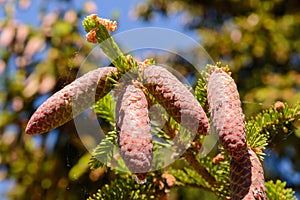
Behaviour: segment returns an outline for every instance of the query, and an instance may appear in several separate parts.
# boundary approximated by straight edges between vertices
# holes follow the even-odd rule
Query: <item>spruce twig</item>
[[[187,150],[183,155],[183,156],[189,163],[198,173],[199,174],[212,186],[214,186],[216,182],[215,178],[204,168],[198,160],[192,149],[187,149]]]

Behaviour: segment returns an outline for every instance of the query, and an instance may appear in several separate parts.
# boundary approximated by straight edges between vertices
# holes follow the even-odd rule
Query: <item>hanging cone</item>
[[[148,105],[146,97],[142,90],[130,82],[126,84],[119,95],[117,102],[116,109],[116,119],[118,138],[118,142],[120,149],[121,155],[124,160],[126,165],[131,172],[137,175],[137,179],[143,179],[146,177],[142,175],[144,175],[150,170],[152,159],[152,137],[151,133],[150,120],[148,114]]]
[[[106,95],[110,91],[113,86],[109,81],[108,78],[113,73],[117,72],[116,68],[112,67],[104,67],[91,71],[77,79],[59,91],[54,94],[41,105],[32,116],[27,125],[26,130],[25,130],[27,134],[35,134],[44,133],[49,131],[60,126],[69,121],[75,117],[94,104],[98,100]]]
[[[241,103],[239,98],[239,94],[237,90],[236,84],[229,74],[222,70],[221,68],[213,67],[208,79],[208,84],[207,88],[208,94],[208,101],[213,125],[218,135],[220,141],[226,151],[233,157],[238,160],[245,154],[246,146],[246,139],[244,117],[241,107]]]
[[[195,132],[202,135],[209,135],[209,122],[207,118],[206,114],[199,103],[195,98],[191,92],[172,74],[161,66],[152,66],[148,66],[143,69],[143,85],[148,89],[149,93],[153,95],[159,103],[163,106],[170,116],[174,118],[174,120],[187,129],[192,132]]]

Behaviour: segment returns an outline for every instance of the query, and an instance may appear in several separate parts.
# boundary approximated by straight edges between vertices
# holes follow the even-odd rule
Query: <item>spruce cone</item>
[[[119,96],[116,107],[116,120],[118,136],[118,142],[120,149],[121,155],[124,160],[126,165],[131,172],[137,174],[137,178],[144,179],[143,174],[147,173],[151,167],[152,157],[152,137],[151,133],[150,120],[148,114],[148,105],[146,97],[142,90],[136,86],[131,83],[126,83]]]
[[[113,73],[117,72],[116,68],[112,67],[104,67],[91,71],[79,78],[74,81],[59,91],[54,94],[41,105],[32,116],[27,125],[26,130],[26,134],[35,134],[47,132],[53,129],[62,125],[70,120],[74,117],[78,115],[91,106],[98,100],[107,94],[112,88],[112,84],[108,81],[107,77]]]
[[[187,129],[192,132],[196,132],[202,135],[208,135],[210,126],[206,114],[199,103],[188,89],[172,74],[168,71],[162,67],[158,66],[146,66],[143,72],[144,85],[148,90],[165,109],[168,113],[171,116],[181,125]]]
[[[232,200],[238,200],[242,199],[247,200],[252,200],[256,199],[258,200],[262,200],[266,199],[266,195],[265,191],[266,191],[264,183],[264,178],[263,169],[258,157],[257,156],[254,151],[248,148],[246,154],[239,160],[232,158],[230,165],[231,172],[230,173],[231,185],[230,185],[232,193]]]
[[[233,157],[238,160],[244,155],[246,148],[246,140],[244,118],[241,107],[241,103],[239,98],[239,94],[235,83],[233,79],[225,72],[220,68],[214,67],[208,81],[208,101],[213,125],[219,137],[221,143],[226,151]]]

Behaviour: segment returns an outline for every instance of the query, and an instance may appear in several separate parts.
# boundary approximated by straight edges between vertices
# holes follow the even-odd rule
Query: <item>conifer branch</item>
[[[114,148],[117,144],[116,145],[117,134],[116,136],[116,131],[111,131],[106,134],[105,138],[101,140],[101,141],[94,150],[92,154],[92,156],[89,163],[91,169],[93,170],[104,166],[107,165],[112,162],[113,156],[113,152]]]
[[[176,179],[175,186],[181,187],[179,186],[185,186],[194,187],[202,189],[209,191],[211,191],[211,187],[210,187],[202,176],[197,173],[194,169],[186,167],[182,168],[184,169],[171,169],[167,172],[173,175]]]
[[[108,199],[117,200],[152,200],[158,199],[162,196],[165,195],[164,188],[159,188],[158,183],[161,183],[160,182],[156,177],[152,177],[144,184],[140,184],[136,183],[134,179],[133,179],[127,175],[120,175],[117,179],[113,181],[109,184],[107,184],[100,189],[94,194],[87,199],[88,200]]]
[[[275,182],[271,181],[266,182],[266,186],[267,194],[268,199],[277,200],[295,200],[297,199],[294,195],[295,192],[290,188],[286,188],[286,182],[282,182],[279,180],[278,180]]]
[[[183,156],[188,162],[197,172],[200,175],[206,180],[209,185],[214,186],[216,182],[215,178],[208,172],[206,168],[202,166],[202,165],[198,160],[198,159],[195,154],[193,150],[189,149],[183,154]]]
[[[296,121],[300,119],[300,106],[299,102],[294,108],[290,108],[286,103],[278,102],[275,105],[268,109],[263,111],[256,116],[252,118],[248,121],[246,125],[247,139],[247,144],[253,148],[259,154],[261,159],[264,154],[262,152],[268,144],[268,140],[273,134],[277,134],[279,132],[287,133],[290,130],[289,125]]]
[[[94,111],[100,118],[105,120],[106,121],[113,127],[115,127],[115,110],[116,104],[113,99],[113,98],[110,93],[109,93],[98,101],[97,101],[93,107]]]
[[[204,109],[204,110],[208,110],[207,99],[207,91],[206,86],[207,88],[207,82],[205,80],[204,76],[203,76],[198,79],[197,84],[195,88],[195,96],[198,101],[200,104]]]

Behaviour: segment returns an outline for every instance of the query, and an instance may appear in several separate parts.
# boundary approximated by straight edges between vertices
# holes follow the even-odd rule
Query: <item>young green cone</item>
[[[91,71],[77,79],[59,91],[54,94],[41,105],[35,112],[31,117],[29,121],[25,130],[27,134],[37,134],[47,132],[55,128],[60,126],[69,121],[73,118],[78,115],[91,106],[98,100],[104,96],[110,91],[113,86],[114,85],[109,82],[108,77],[113,73],[117,73],[116,68],[112,67],[104,67]]]
[[[192,94],[175,76],[162,67],[153,65],[144,68],[142,73],[143,77],[143,84],[148,90],[165,109],[171,117],[181,125],[190,131],[203,135],[209,134],[209,122],[206,114],[199,103]]]

